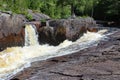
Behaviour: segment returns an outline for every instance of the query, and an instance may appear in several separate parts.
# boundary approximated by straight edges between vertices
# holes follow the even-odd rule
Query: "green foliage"
[[[33,18],[34,17],[30,14],[26,14],[26,18],[31,21]]]
[[[46,21],[45,19],[43,19],[39,21],[43,22],[47,22]]]
[[[119,20],[120,21],[119,17],[120,19],[120,8],[119,10],[120,6],[120,0],[99,0],[99,1],[96,7],[95,6],[95,11],[94,11],[96,19],[97,18],[107,20]]]
[[[41,12],[48,15],[53,18],[66,18],[71,16],[72,15],[76,14],[78,16],[85,16],[83,15],[91,16],[97,18],[101,18],[99,17],[103,18],[115,16],[120,17],[120,0],[0,0],[0,11],[12,11],[14,13],[24,14],[28,17],[26,18],[32,19],[32,16],[28,14],[27,15],[28,9],[32,9],[30,10]]]

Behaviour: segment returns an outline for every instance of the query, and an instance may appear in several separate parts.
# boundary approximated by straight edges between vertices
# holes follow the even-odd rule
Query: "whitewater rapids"
[[[86,33],[76,41],[74,42],[67,40],[66,40],[62,43],[57,46],[50,46],[47,44],[43,45],[39,45],[37,32],[36,31],[35,27],[32,25],[26,25],[25,32],[25,46],[23,47],[10,47],[5,50],[1,52],[0,53],[0,80],[6,80],[10,78],[18,72],[22,70],[27,67],[30,67],[31,62],[42,60],[43,60],[54,57],[59,56],[65,55],[68,54],[79,51],[80,50],[87,48],[91,46],[96,46],[99,42],[101,40],[105,38],[105,35],[102,33],[106,32],[106,30],[102,30],[95,33],[93,32],[88,32]]]

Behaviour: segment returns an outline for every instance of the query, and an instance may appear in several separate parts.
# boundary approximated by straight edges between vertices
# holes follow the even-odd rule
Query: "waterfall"
[[[38,35],[37,30],[35,25],[33,25],[27,24],[25,27],[25,46],[28,46],[39,45],[38,39]]]

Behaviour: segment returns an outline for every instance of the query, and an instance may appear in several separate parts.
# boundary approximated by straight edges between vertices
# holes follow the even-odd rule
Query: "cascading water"
[[[5,50],[1,52],[0,53],[0,80],[6,80],[10,78],[18,72],[22,70],[26,67],[29,67],[31,62],[37,61],[39,60],[43,60],[53,57],[60,56],[68,54],[79,51],[79,50],[92,46],[97,45],[98,42],[105,37],[102,33],[106,32],[104,31],[100,31],[96,33],[88,32],[86,33],[80,38],[75,42],[70,41],[66,40],[64,42],[57,46],[50,46],[47,44],[43,45],[39,45],[35,26],[31,25],[26,25],[25,32],[25,46],[23,47],[12,47],[8,48]]]
[[[49,26],[49,21],[46,21],[46,26]]]
[[[36,25],[26,25],[25,32],[25,46],[28,46],[33,45],[31,46],[35,45],[39,45],[38,38],[37,30],[35,26]]]

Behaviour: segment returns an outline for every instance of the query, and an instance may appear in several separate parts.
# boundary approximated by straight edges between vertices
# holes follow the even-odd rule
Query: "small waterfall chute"
[[[30,46],[39,45],[38,38],[38,33],[35,25],[33,25],[27,24],[25,27],[25,46]]]
[[[49,26],[49,21],[46,21],[46,26]]]

